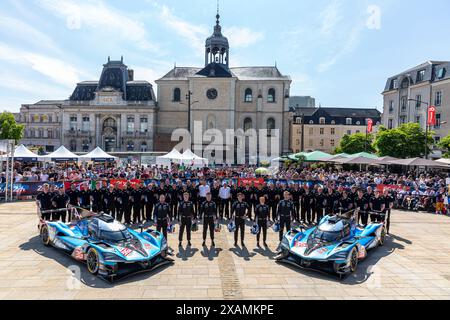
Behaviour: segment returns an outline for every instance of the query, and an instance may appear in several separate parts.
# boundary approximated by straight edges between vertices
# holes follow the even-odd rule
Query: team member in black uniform
[[[159,202],[155,205],[154,210],[154,217],[156,221],[156,227],[158,232],[162,232],[164,237],[167,239],[167,229],[170,222],[170,205],[166,202],[166,198],[164,194],[159,195]]]
[[[52,202],[54,209],[63,209],[67,208],[68,205],[70,200],[68,196],[65,193],[63,188],[59,188],[57,195],[53,196],[52,201]],[[63,210],[65,211],[60,211],[53,214],[53,220],[57,220],[61,219],[64,223],[66,222],[67,210]]]
[[[269,247],[268,246],[266,242],[267,238],[267,225],[269,217],[270,211],[269,207],[265,203],[267,198],[263,196],[259,198],[259,203],[255,208],[255,219],[259,227],[259,231],[257,235],[257,246],[259,249],[260,245],[260,237],[261,231],[263,234],[263,243],[265,247]]]
[[[278,197],[278,193],[273,183],[270,183],[269,186],[268,190],[267,188],[268,201],[268,205],[270,209],[272,216],[272,220],[276,220],[277,215]]]
[[[141,221],[141,217],[142,197],[142,192],[139,186],[135,184],[135,187],[131,190],[130,197],[131,201],[131,205],[133,208],[133,215],[132,222],[135,223],[140,223]]]
[[[254,211],[259,202],[260,197],[264,197],[268,194],[267,193],[265,186],[262,184],[258,184],[254,189],[253,198],[253,202],[252,204]],[[256,221],[256,217],[254,217],[254,221]]]
[[[212,188],[210,190],[212,198],[212,201],[216,204],[216,208],[217,208],[219,214],[220,200],[219,196],[220,188],[220,184],[216,181],[214,181],[213,184]]]
[[[384,219],[382,220],[386,222],[386,229],[388,235],[389,233],[390,225],[390,221],[391,211],[394,206],[395,199],[394,198],[391,193],[390,189],[386,188],[385,188],[383,192],[383,197],[385,200],[385,217],[381,217]]]
[[[302,194],[302,192],[299,186],[299,185],[294,183],[292,187],[289,190],[292,196],[292,200],[294,204],[296,211],[296,216],[295,218],[297,221],[300,220],[300,217],[298,216],[300,211],[300,201]]]
[[[90,192],[88,187],[86,184],[82,184],[81,186],[80,184],[80,192],[78,193],[79,197],[79,202],[81,205],[81,207],[87,210],[90,210],[91,208],[91,201]]]
[[[375,194],[376,195],[372,197],[369,203],[370,209],[373,213],[370,215],[371,221],[372,222],[382,222],[383,220],[382,216],[380,214],[384,213],[385,205],[385,201],[381,195],[380,191],[376,189]]]
[[[48,211],[53,209],[52,200],[52,195],[50,192],[50,187],[47,183],[43,185],[43,191],[37,195],[36,199],[36,203],[38,207],[39,207],[41,212],[44,211]],[[47,221],[52,219],[52,214],[50,213],[42,213],[42,218]]]
[[[277,209],[277,216],[280,223],[279,239],[281,244],[281,242],[283,237],[284,229],[285,227],[288,232],[290,230],[291,226],[291,221],[294,220],[295,215],[295,207],[293,203],[290,199],[290,193],[286,190],[283,195],[284,199],[279,202]]]
[[[316,223],[319,224],[322,219],[324,215],[325,209],[327,206],[327,197],[324,193],[322,187],[318,187],[316,195],[315,193],[315,200],[314,202],[315,210],[317,217]],[[313,221],[314,223],[314,218]]]
[[[353,209],[354,207],[354,205],[352,201],[348,196],[348,194],[345,190],[344,192],[343,190],[342,195],[339,201],[339,210],[343,210],[341,212],[342,214],[347,213]]]
[[[169,191],[170,197],[171,214],[171,218],[179,220],[178,210],[179,196],[179,190],[177,184],[174,182],[173,182],[168,191]]]
[[[192,219],[196,219],[195,207],[193,203],[189,199],[189,193],[185,192],[183,195],[183,200],[179,204],[178,213],[180,214],[181,220],[179,235],[179,246],[181,247],[182,245],[184,229],[186,229],[188,244],[188,246],[191,246],[191,235]]]
[[[131,218],[133,202],[132,204],[132,196],[133,188],[132,188],[130,183],[128,182],[126,187],[123,191],[124,198],[126,198],[126,202],[123,203],[124,209],[125,223],[129,225],[130,223],[131,225],[132,218]]]
[[[363,226],[367,226],[368,221],[368,217],[369,203],[364,195],[363,189],[359,189],[357,192],[357,196],[354,202],[355,203],[355,207],[358,211],[358,224],[361,218],[361,223]]]
[[[153,208],[156,201],[155,195],[154,184],[152,183],[151,182],[143,192],[144,201],[145,205],[145,218],[146,222],[150,222],[152,219]]]
[[[252,217],[252,212],[251,214],[252,207],[252,203],[254,195],[254,188],[248,184],[247,183],[244,189],[241,193],[244,195],[244,201],[246,202],[248,206],[247,213],[247,217],[251,219]],[[239,200],[239,194],[238,196],[238,202]]]
[[[241,244],[244,248],[245,246],[244,240],[245,230],[245,225],[246,215],[249,209],[249,205],[247,202],[243,201],[245,196],[241,193],[239,193],[238,196],[238,201],[232,205],[231,216],[235,218],[234,219],[236,227],[234,234],[234,241],[235,239],[234,245],[237,246],[239,230],[240,230],[241,238]]]
[[[307,184],[304,187],[304,192],[301,198],[301,220],[302,222],[306,222],[310,225],[312,221],[311,218],[311,212],[314,200],[313,194],[311,192]]]
[[[92,206],[92,211],[97,213],[101,212],[102,208],[102,192],[100,183],[96,182],[95,186],[91,191],[90,195]]]
[[[127,191],[124,187],[121,188],[120,184],[116,184],[116,194],[115,203],[117,215],[117,219],[120,223],[125,215],[126,224],[130,223],[130,221],[127,221],[126,214],[126,208],[128,207],[129,203],[129,196]]]
[[[116,209],[117,211],[116,202],[116,197],[117,193],[113,184],[110,184],[107,191],[103,194],[104,212],[110,215],[115,219],[116,219],[117,214]]]
[[[75,184],[71,184],[70,189],[66,191],[67,196],[69,197],[69,201],[70,205],[75,206],[79,206],[79,201],[78,196],[79,198],[79,193],[77,189],[76,188]]]
[[[212,200],[211,192],[206,194],[206,199],[200,206],[200,214],[203,219],[203,241],[202,246],[204,247],[206,244],[206,237],[208,228],[209,228],[211,241],[212,241],[212,246],[215,246],[214,239],[215,225],[215,221],[217,218],[217,209],[216,205]]]

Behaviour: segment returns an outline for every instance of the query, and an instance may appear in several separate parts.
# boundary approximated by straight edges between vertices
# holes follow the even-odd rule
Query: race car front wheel
[[[100,262],[98,254],[96,250],[92,248],[91,247],[88,251],[86,261],[88,270],[91,274],[95,275],[98,273],[99,269],[99,264]]]
[[[350,269],[353,274],[356,271],[358,263],[358,251],[356,247],[351,251],[350,258]]]
[[[45,246],[49,246],[50,244],[50,240],[49,231],[47,225],[43,225],[41,228],[40,233],[40,235],[42,242]]]

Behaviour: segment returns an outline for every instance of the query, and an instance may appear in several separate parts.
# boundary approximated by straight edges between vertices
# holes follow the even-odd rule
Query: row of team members
[[[342,213],[358,209],[359,213],[358,218],[363,225],[367,225],[369,216],[373,222],[384,221],[385,214],[389,217],[394,200],[387,189],[382,193],[369,187],[366,192],[353,186],[350,191],[340,189],[316,187],[312,190],[306,185],[302,187],[295,185],[289,189],[271,185],[266,188],[260,186],[253,188],[248,185],[241,189],[233,185],[231,189],[226,182],[219,189],[216,182],[211,189],[203,180],[199,186],[195,186],[189,182],[185,185],[166,186],[163,181],[158,188],[152,183],[146,188],[139,184],[133,188],[129,182],[124,190],[111,185],[106,189],[97,184],[92,190],[82,187],[78,191],[74,185],[64,194],[64,189],[54,190],[47,183],[37,198],[37,203],[42,211],[62,209],[70,205],[77,206],[97,212],[106,212],[121,222],[124,218],[126,224],[139,223],[144,220],[156,222],[157,228],[167,238],[167,229],[173,219],[180,220],[180,229],[179,240],[181,245],[185,230],[189,246],[193,221],[199,218],[203,220],[203,245],[205,245],[208,228],[213,246],[214,244],[214,231],[219,219],[225,218],[235,220],[235,245],[237,245],[239,235],[244,246],[245,222],[248,218],[258,224],[257,246],[262,232],[265,247],[266,246],[268,222],[278,221],[280,225],[280,242],[284,231],[290,230],[292,222],[297,221],[310,224],[318,223],[324,215]],[[66,221],[66,212],[62,210],[51,214],[44,213],[42,218]],[[389,218],[386,224],[389,232]],[[253,202],[256,196],[259,203]],[[283,198],[278,199],[281,191]],[[256,216],[252,219],[252,212]]]

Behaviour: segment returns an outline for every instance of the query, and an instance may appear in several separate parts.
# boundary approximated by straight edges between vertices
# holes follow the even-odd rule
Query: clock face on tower
[[[213,100],[217,98],[218,94],[217,90],[213,88],[211,89],[209,89],[206,94],[208,98],[208,99]]]

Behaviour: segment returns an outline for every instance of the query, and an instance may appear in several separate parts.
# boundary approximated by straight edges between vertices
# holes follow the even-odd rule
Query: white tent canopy
[[[14,154],[14,160],[17,161],[33,161],[31,162],[37,161],[41,157],[36,154],[32,152],[28,149],[22,144],[15,149]]]
[[[63,146],[62,146],[52,153],[45,156],[42,156],[39,158],[45,161],[64,162],[68,162],[77,161],[80,157],[73,153]]]
[[[177,163],[178,163],[183,159],[183,155],[176,149],[174,148],[172,151],[167,154],[163,156],[156,157],[156,164],[159,166],[170,166],[172,162]]]
[[[80,160],[98,162],[112,162],[117,160],[118,158],[108,154],[99,147],[97,147],[89,153],[85,155],[79,157]]]
[[[208,159],[200,157],[195,154],[189,149],[188,148],[182,155],[183,158],[181,160],[183,164],[186,164],[190,166],[199,167],[203,167],[208,165]]]
[[[438,162],[444,164],[450,165],[450,159],[445,158],[441,158],[443,159],[435,160]]]

